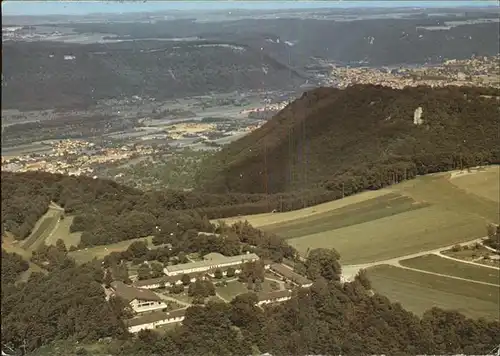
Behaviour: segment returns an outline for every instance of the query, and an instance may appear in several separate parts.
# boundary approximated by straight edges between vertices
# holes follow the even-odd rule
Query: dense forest
[[[343,90],[331,88],[320,88],[306,93],[299,99],[293,102],[260,128],[225,147],[209,161],[198,180],[206,191],[217,193],[233,192],[264,193],[295,192],[321,188],[338,197],[369,189],[376,189],[419,175],[484,164],[500,163],[500,147],[498,143],[498,128],[500,123],[497,90],[485,88],[455,87],[438,88],[418,87],[399,90],[374,85],[356,85]],[[418,108],[422,109],[422,123],[414,124],[414,115]]]
[[[386,297],[372,293],[370,283],[362,271],[352,283],[339,283],[338,254],[333,250],[318,249],[304,262],[308,273],[315,281],[311,288],[295,290],[290,301],[262,309],[256,306],[257,296],[252,292],[238,296],[229,303],[209,302],[205,305],[188,307],[183,325],[159,334],[152,331],[140,331],[136,337],[126,333],[119,318],[125,315],[125,306],[121,300],[112,298],[107,304],[104,300],[103,274],[98,261],[77,268],[71,259],[45,276],[34,273],[26,283],[5,283],[2,287],[2,342],[16,348],[23,346],[35,356],[40,346],[67,339],[71,340],[77,354],[91,354],[74,341],[80,341],[82,345],[94,343],[99,339],[111,337],[114,342],[107,344],[104,354],[121,355],[239,355],[268,352],[274,355],[323,354],[393,354],[404,355],[427,354],[486,354],[500,343],[500,323],[468,319],[459,313],[433,308],[420,317],[405,310],[397,303],[391,303]],[[2,262],[2,284],[6,273],[11,276],[25,267],[19,258],[2,251],[7,260]],[[74,351],[66,347],[62,352],[68,354]]]

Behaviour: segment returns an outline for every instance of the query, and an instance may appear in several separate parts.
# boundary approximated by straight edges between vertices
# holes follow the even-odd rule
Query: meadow
[[[60,220],[59,223],[50,236],[45,240],[45,244],[50,245],[55,245],[58,239],[63,240],[67,248],[73,246],[77,247],[80,242],[81,232],[76,232],[70,233],[70,227],[73,221],[74,216],[66,216],[65,218]]]
[[[456,310],[469,317],[476,318],[482,317],[492,320],[499,320],[498,305],[500,294],[500,288],[481,284],[421,273],[392,266],[381,265],[367,269],[368,276],[372,284],[374,291],[386,296],[393,302],[399,302],[407,309],[418,315],[422,315],[427,310],[434,307],[450,310]]]
[[[101,259],[112,252],[118,252],[125,251],[133,242],[138,241],[146,241],[148,245],[151,245],[152,236],[145,237],[122,241],[117,243],[99,246],[72,251],[68,253],[69,256],[75,259],[76,263],[81,264],[91,261],[95,258],[97,259]]]
[[[398,261],[403,266],[436,273],[485,282],[500,285],[500,270],[492,268],[478,266],[451,260],[434,255],[426,255],[424,256]]]
[[[45,242],[52,232],[57,225],[60,218],[62,214],[61,210],[49,207],[48,211],[38,220],[29,236],[22,242],[22,248],[32,251],[35,250]]]
[[[459,188],[471,193],[487,199],[490,199],[498,203],[500,202],[500,186],[499,182],[500,166],[490,166],[492,167],[487,167],[480,171],[474,170],[469,173],[455,175],[450,181]]]
[[[373,192],[366,192],[332,202],[305,209],[289,212],[230,218],[226,221],[246,220],[264,230],[282,236],[305,257],[311,248],[336,248],[341,255],[342,264],[360,264],[381,261],[467,241],[486,235],[486,225],[490,222],[498,222],[498,203],[457,185],[453,182],[466,177],[482,182],[482,187],[495,185],[494,174],[499,181],[498,171],[491,167],[477,173],[451,179],[453,173],[441,173],[424,176]]]

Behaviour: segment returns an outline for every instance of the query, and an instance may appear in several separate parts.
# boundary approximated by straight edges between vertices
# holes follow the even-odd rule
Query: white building
[[[204,256],[204,261],[200,261],[183,264],[174,265],[165,267],[164,272],[167,276],[171,276],[201,272],[205,272],[213,269],[224,268],[241,265],[245,263],[259,260],[259,256],[253,253],[250,253],[242,255],[227,257],[218,253],[211,253]]]
[[[154,312],[150,313],[131,319],[125,321],[128,331],[132,333],[136,333],[142,330],[154,329],[162,325],[174,323],[179,323],[183,321],[185,317],[185,309],[179,309],[174,311],[166,312]]]
[[[259,293],[258,296],[258,300],[257,305],[261,306],[260,305],[272,303],[277,303],[292,299],[292,292],[289,290],[278,290],[280,291],[276,291],[267,293]]]
[[[129,286],[119,281],[115,281],[110,284],[115,295],[125,300],[136,313],[148,312],[166,308],[169,305],[162,301],[160,297],[153,292],[149,290],[145,289],[141,289]]]

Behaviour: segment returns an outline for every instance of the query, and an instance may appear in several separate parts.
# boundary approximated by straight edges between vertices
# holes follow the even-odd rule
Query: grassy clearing
[[[469,240],[481,237],[484,233],[485,220],[473,215],[464,215],[458,212],[448,211],[433,206],[400,214],[394,217],[389,217],[348,227],[305,236],[288,240],[301,254],[306,255],[308,249],[321,248],[335,248],[341,254],[342,264],[359,264],[386,260],[422,251],[432,250],[441,246]]]
[[[261,227],[274,224],[281,223],[307,217],[311,217],[317,214],[325,213],[337,209],[353,204],[354,204],[391,193],[387,190],[380,190],[378,191],[373,191],[365,192],[344,198],[344,199],[334,201],[321,204],[315,206],[288,212],[278,213],[267,213],[244,216],[230,217],[223,220],[230,224],[242,220],[246,220],[255,227]],[[216,223],[218,219],[211,221]]]
[[[43,244],[50,235],[59,222],[59,219],[62,214],[61,210],[49,208],[46,214],[40,218],[35,225],[30,235],[23,241],[22,246],[25,249],[33,251]]]
[[[408,267],[431,272],[453,276],[490,283],[497,284],[500,286],[500,271],[490,268],[477,266],[465,263],[455,261],[440,257],[436,255],[427,255],[419,257],[400,261],[401,265]]]
[[[246,285],[238,281],[231,281],[233,282],[229,282],[226,286],[218,287],[216,287],[216,290],[219,295],[225,299],[230,301],[231,300],[238,295],[243,294],[248,292]]]
[[[71,246],[78,246],[82,232],[76,232],[70,233],[70,227],[73,221],[74,216],[66,216],[64,219],[60,220],[58,225],[53,232],[44,242],[48,245],[55,245],[58,239],[62,239],[68,249]]]
[[[125,251],[133,242],[138,241],[147,241],[148,244],[151,245],[152,236],[147,237],[138,238],[119,242],[112,244],[93,247],[69,252],[68,255],[73,258],[78,264],[82,264],[90,261],[94,259],[94,258],[101,259],[112,252],[116,252]]]
[[[499,320],[498,303],[500,296],[499,288],[475,283],[456,280],[449,278],[426,274],[385,265],[367,269],[369,278],[375,291],[386,296],[393,302],[399,302],[407,309],[421,316],[427,310],[435,306],[445,309],[458,311],[469,317],[477,318],[482,317],[492,320]]]
[[[292,238],[315,234],[351,226],[383,218],[392,216],[406,212],[420,209],[429,205],[422,203],[417,203],[411,198],[393,193],[390,193],[383,196],[348,205],[329,212],[319,214],[306,218],[299,219],[279,224],[275,224],[266,226],[265,230],[287,238]]]
[[[348,205],[326,213],[283,223],[264,226],[264,230],[271,231],[290,238],[289,243],[298,249],[304,256],[309,249],[324,247],[329,248],[334,247],[340,252],[343,262],[347,264],[374,262],[432,249],[485,236],[485,227],[488,222],[498,222],[498,204],[493,201],[467,192],[450,183],[450,173],[442,173],[422,177],[401,183],[385,189],[386,194]]]
[[[474,170],[470,173],[466,173],[462,175],[457,175],[451,179],[451,182],[459,188],[471,193],[487,199],[490,199],[496,202],[500,202],[500,166],[494,166],[492,167],[488,167],[480,171]]]

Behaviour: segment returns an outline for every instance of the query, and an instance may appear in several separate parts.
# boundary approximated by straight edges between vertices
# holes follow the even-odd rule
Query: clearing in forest
[[[24,250],[33,251],[45,243],[46,239],[50,236],[55,229],[63,213],[62,209],[51,204],[48,209],[48,210],[36,223],[31,233],[26,239],[22,241],[21,246]]]
[[[50,235],[45,241],[45,245],[55,245],[57,240],[60,239],[64,242],[67,248],[73,246],[77,247],[80,242],[80,239],[82,232],[76,232],[70,233],[70,227],[73,221],[74,216],[66,216],[65,218],[60,220],[58,225]]]

